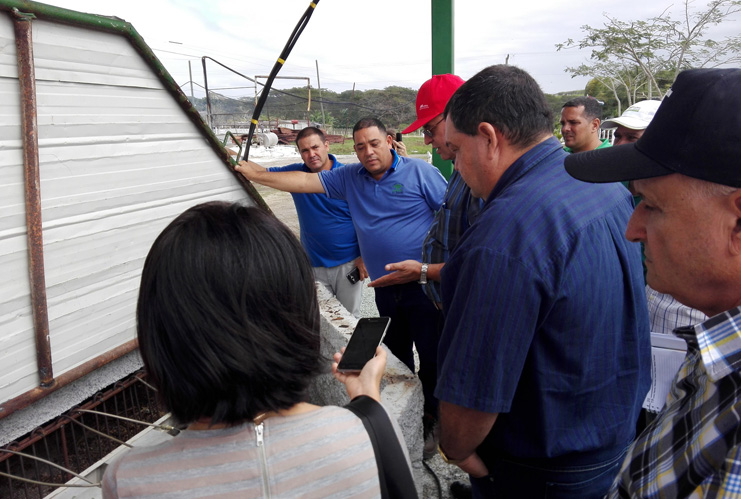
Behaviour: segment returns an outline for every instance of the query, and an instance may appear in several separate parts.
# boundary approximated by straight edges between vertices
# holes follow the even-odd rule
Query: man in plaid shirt
[[[642,137],[636,143],[569,156],[565,162],[567,171],[576,178],[591,182],[633,181],[634,191],[643,198],[627,225],[626,238],[645,243],[648,284],[658,291],[673,295],[677,300],[710,316],[698,325],[675,329],[674,334],[688,342],[688,354],[674,381],[663,410],[631,446],[608,497],[674,498],[693,497],[741,497],[741,69],[691,69],[680,74]]]

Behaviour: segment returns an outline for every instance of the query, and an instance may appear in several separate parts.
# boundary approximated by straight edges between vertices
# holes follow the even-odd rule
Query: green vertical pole
[[[454,0],[431,0],[432,75],[449,73],[454,75],[454,40],[453,7]],[[448,160],[443,160],[437,153],[433,153],[433,165],[437,167],[445,177],[449,178],[453,170],[452,162]]]

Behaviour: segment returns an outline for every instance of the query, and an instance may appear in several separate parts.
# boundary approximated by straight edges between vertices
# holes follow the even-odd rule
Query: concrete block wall
[[[422,387],[418,377],[411,373],[405,364],[389,352],[386,371],[381,383],[381,393],[382,403],[399,425],[407,447],[418,487],[421,493],[420,486],[424,472],[422,463],[423,441],[422,427],[423,399]],[[357,321],[323,286],[318,285],[317,290],[321,313],[322,355],[330,361],[335,352],[347,344]],[[345,405],[350,401],[343,386],[329,372],[318,377],[310,388],[310,402],[320,405]]]

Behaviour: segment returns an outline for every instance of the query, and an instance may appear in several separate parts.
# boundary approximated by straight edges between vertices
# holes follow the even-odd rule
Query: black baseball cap
[[[728,186],[741,187],[741,68],[721,69],[689,69],[680,73],[660,105],[653,119],[638,142],[613,147],[572,154],[564,160],[567,173],[580,180],[597,183],[624,181],[656,177],[676,173]]]

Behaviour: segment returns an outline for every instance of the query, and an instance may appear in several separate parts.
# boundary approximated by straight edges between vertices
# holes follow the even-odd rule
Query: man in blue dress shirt
[[[474,196],[486,199],[483,210],[463,236],[442,271],[442,294],[445,323],[439,347],[437,397],[440,401],[440,450],[443,457],[470,474],[474,497],[550,497],[595,498],[604,496],[634,435],[636,420],[650,383],[650,341],[639,244],[626,241],[622,236],[633,208],[630,193],[620,184],[597,186],[577,181],[564,172],[563,161],[568,155],[553,134],[552,113],[538,84],[522,69],[507,65],[488,67],[467,81],[452,97],[447,108],[446,141],[456,156],[456,166]]]

